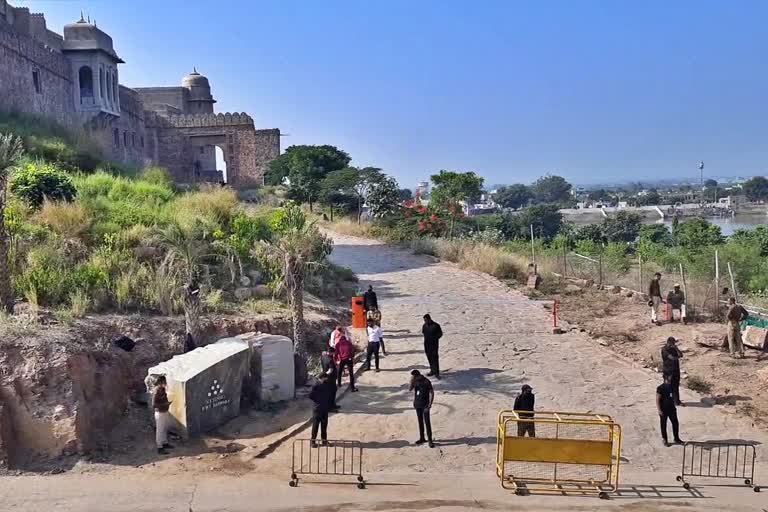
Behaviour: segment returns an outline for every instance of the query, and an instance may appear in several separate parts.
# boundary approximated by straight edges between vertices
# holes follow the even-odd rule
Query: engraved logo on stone
[[[221,385],[217,379],[214,379],[208,390],[207,395],[208,398],[205,403],[201,408],[202,411],[206,411],[227,405],[232,401],[225,397],[224,391],[221,387]]]

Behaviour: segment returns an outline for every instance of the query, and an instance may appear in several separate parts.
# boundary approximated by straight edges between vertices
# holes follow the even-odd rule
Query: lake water
[[[756,226],[768,223],[768,215],[738,215],[734,217],[715,217],[705,219],[709,222],[720,227],[723,235],[729,236],[737,230],[743,229],[747,230],[754,229]],[[672,220],[664,220],[663,223],[671,230]],[[657,223],[662,223],[662,221],[657,221]]]

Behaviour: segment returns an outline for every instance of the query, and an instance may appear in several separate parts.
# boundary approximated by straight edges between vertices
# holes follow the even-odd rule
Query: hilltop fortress
[[[0,0],[0,110],[17,111],[49,117],[67,126],[86,129],[102,148],[105,154],[118,161],[137,164],[155,163],[168,169],[176,181],[186,183],[222,180],[222,174],[216,165],[216,147],[222,149],[228,183],[237,186],[261,185],[267,164],[280,154],[280,129],[255,129],[253,118],[244,113],[214,113],[214,98],[208,79],[195,70],[183,78],[180,86],[172,87],[129,88],[120,84],[118,66],[124,63],[114,48],[112,38],[89,20],[81,19],[64,27],[63,36],[48,29],[44,15],[9,5],[6,0]]]

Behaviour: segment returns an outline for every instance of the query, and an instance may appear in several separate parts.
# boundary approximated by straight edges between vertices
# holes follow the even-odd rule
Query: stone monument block
[[[746,330],[744,333],[744,343],[749,346],[759,348],[765,348],[768,341],[768,329],[758,327],[754,326],[747,326]]]
[[[149,375],[166,375],[168,396],[172,403],[170,408],[171,428],[183,437],[194,437],[217,427],[239,415],[242,385],[248,371],[249,357],[249,350],[247,345],[232,339],[226,339],[172,358],[149,369]]]
[[[265,402],[275,402],[294,399],[295,393],[295,370],[293,342],[290,338],[283,336],[251,332],[239,335],[234,338],[226,338],[216,343],[239,343],[248,348],[250,355],[249,371],[244,387],[252,401]]]

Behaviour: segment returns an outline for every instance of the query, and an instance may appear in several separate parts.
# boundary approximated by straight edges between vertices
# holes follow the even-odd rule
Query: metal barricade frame
[[[594,494],[605,500],[618,489],[622,436],[621,426],[608,415],[600,414],[542,411],[535,411],[533,417],[529,417],[530,411],[501,410],[498,416],[497,436],[496,471],[503,488],[513,490],[519,495],[529,492]],[[551,468],[551,476],[508,473],[508,463],[519,463]],[[509,435],[509,428],[515,425],[536,432],[536,426],[544,427],[550,433],[554,428],[554,436],[540,437],[524,437],[525,431],[520,435]],[[605,469],[604,477],[577,478],[579,468],[586,468],[596,475]],[[592,431],[600,434],[600,439],[583,438]]]
[[[754,484],[754,470],[756,459],[756,449],[754,444],[740,442],[698,441],[686,441],[683,446],[683,456],[680,475],[676,477],[677,482],[682,482],[684,489],[690,489],[690,484],[684,477],[731,479],[743,480],[745,485],[750,487],[756,492],[760,492],[761,488]],[[716,458],[712,455],[716,453]]]
[[[314,441],[310,439],[294,439],[292,446],[292,458],[290,486],[297,487],[300,475],[356,476],[357,486],[360,490],[365,488],[365,480],[362,472],[363,446],[359,441],[341,440]]]

